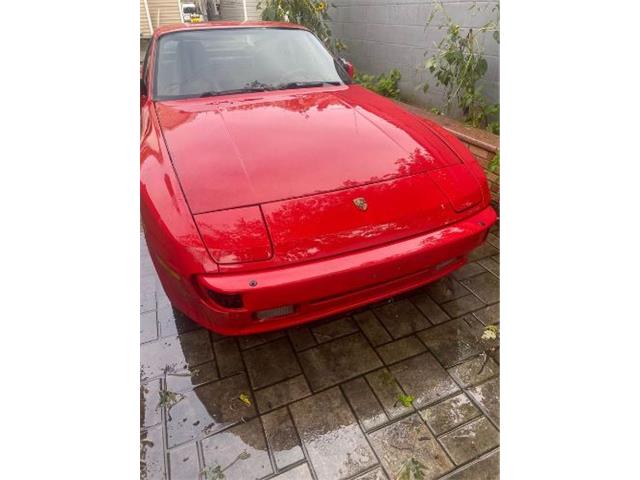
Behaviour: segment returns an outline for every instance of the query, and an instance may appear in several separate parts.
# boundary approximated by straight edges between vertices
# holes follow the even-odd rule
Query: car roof
[[[190,23],[180,23],[164,25],[157,28],[152,36],[157,37],[170,32],[209,29],[240,28],[284,28],[308,30],[306,27],[296,24],[285,22],[248,21],[241,22],[233,21],[214,21],[210,22]]]

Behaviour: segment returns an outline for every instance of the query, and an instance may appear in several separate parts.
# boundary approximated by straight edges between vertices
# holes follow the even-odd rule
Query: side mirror
[[[339,58],[350,78],[353,78],[355,74],[355,68],[352,63],[347,60],[343,58]]]

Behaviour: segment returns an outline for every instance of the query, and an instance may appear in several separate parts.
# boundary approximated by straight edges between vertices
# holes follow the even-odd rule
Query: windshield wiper
[[[298,88],[315,87],[319,87],[327,85],[333,85],[337,86],[342,84],[338,81],[309,81],[307,82],[291,82],[280,84],[276,87],[279,89],[289,89]]]
[[[253,86],[248,86],[243,88],[219,91],[213,91],[205,92],[200,95],[200,98],[243,93],[262,92],[267,91],[298,88],[317,87],[328,85],[341,85],[341,82],[337,81],[310,81],[306,82],[290,82],[277,85],[276,86],[254,82]]]
[[[259,87],[251,87],[236,89],[227,90],[219,91],[213,91],[205,92],[200,95],[200,98],[217,96],[234,94],[243,93],[261,92],[266,91],[273,90],[273,88],[268,86],[261,86]]]

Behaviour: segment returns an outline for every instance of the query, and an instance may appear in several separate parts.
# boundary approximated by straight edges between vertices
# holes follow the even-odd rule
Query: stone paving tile
[[[495,362],[499,364],[500,362],[500,349],[498,346],[495,350],[491,351],[490,352],[491,357],[493,358]]]
[[[250,380],[253,387],[258,389],[292,377],[301,373],[301,371],[288,339],[282,337],[281,339],[247,350],[242,353]]]
[[[446,312],[443,311],[433,299],[426,294],[422,293],[411,298],[411,300],[414,304],[427,318],[433,325],[442,323],[450,319]]]
[[[174,311],[170,304],[158,307],[157,315],[160,332],[160,337],[167,337],[202,329],[200,326],[178,311]]]
[[[500,246],[499,237],[492,233],[489,233],[488,237],[487,238],[487,242],[496,248],[499,249]]]
[[[415,408],[421,408],[439,399],[447,396],[460,389],[459,388],[431,353],[426,353],[409,359],[389,367],[390,371],[407,394],[414,397],[413,404]]]
[[[235,338],[228,338],[214,343],[213,346],[219,370],[221,377],[226,377],[244,371],[244,366],[240,352]]]
[[[429,407],[419,412],[422,417],[437,436],[480,415],[480,411],[469,399],[464,393],[460,394],[445,400],[431,407]]]
[[[447,480],[499,480],[499,451],[496,452],[484,457],[477,461],[447,477]]]
[[[426,344],[429,349],[442,363],[445,367],[449,367],[483,351],[485,347],[481,343],[480,338],[483,332],[483,326],[472,316],[468,316],[441,324],[419,333],[418,334],[419,338]]]
[[[481,353],[488,345],[479,340],[484,325],[499,323],[499,303],[487,306],[482,302],[499,302],[499,240],[497,236],[473,252],[470,263],[440,281],[400,300],[380,302],[352,315],[267,334],[228,338],[206,331],[180,313],[173,311],[154,271],[141,237],[141,298],[147,295],[141,307],[141,462],[141,478],[201,479],[196,444],[201,444],[206,466],[231,464],[244,450],[251,455],[225,471],[226,478],[300,480],[315,478],[304,458],[312,462],[318,479],[386,480],[397,478],[380,467],[363,431],[381,439],[374,451],[385,450],[389,458],[380,458],[383,468],[402,467],[404,456],[430,456],[434,449],[420,445],[430,441],[449,466],[443,467],[430,458],[427,478],[488,480],[499,478],[498,451],[499,432],[489,420],[499,423],[499,347],[488,351],[490,356],[481,373]],[[162,387],[177,394],[178,402],[170,407],[158,407]],[[440,439],[455,462],[470,462],[455,468],[422,419]],[[413,406],[405,407],[398,401],[400,393],[414,396]],[[238,399],[243,392],[251,399],[250,407]],[[465,387],[465,396],[449,375]],[[165,459],[162,436],[169,448]],[[448,368],[448,376],[436,359]],[[427,353],[417,337],[429,348]],[[481,405],[482,413],[470,399]],[[392,366],[386,369],[380,359]],[[164,408],[167,423],[162,422]]]
[[[311,332],[310,328],[306,327],[298,327],[287,330],[287,333],[295,351],[300,351],[311,347],[316,345],[317,343]]]
[[[151,311],[155,311],[156,306],[155,301],[155,295],[153,292],[149,293],[141,293],[140,300],[140,313],[143,313]]]
[[[141,279],[151,275],[155,275],[155,269],[147,248],[146,249],[146,243],[144,247],[141,251],[141,260],[140,265]]]
[[[156,300],[157,308],[160,308],[164,306],[171,305],[171,303],[168,297],[164,291],[162,284],[154,269],[153,272],[155,280],[156,296]]]
[[[500,275],[500,264],[491,257],[490,257],[479,260],[479,262],[482,266],[495,275],[499,277]]]
[[[169,451],[169,468],[171,480],[195,480],[199,478],[200,468],[199,468],[197,448],[196,443],[191,443],[180,447],[178,447]]]
[[[225,478],[234,479],[261,479],[273,472],[269,457],[265,438],[259,418],[255,418],[245,423],[242,423],[222,432],[202,440],[202,448],[205,468],[219,466],[226,468],[224,472]],[[249,454],[246,458],[238,457],[243,454]]]
[[[141,379],[143,380],[159,376],[166,371],[182,371],[186,369],[213,360],[213,354],[208,333],[204,329],[183,334],[177,337],[166,338],[153,342],[142,344],[140,348],[141,354]]]
[[[375,465],[377,460],[339,388],[335,387],[292,404],[290,410],[303,443],[319,480],[343,478],[357,474]]]
[[[388,419],[382,407],[376,398],[366,381],[363,377],[359,377],[342,385],[343,392],[354,411],[364,430],[369,430],[381,425],[388,421]]]
[[[160,379],[156,379],[141,385],[140,390],[140,421],[141,427],[150,427],[159,424],[161,421],[161,410],[158,406],[160,399],[161,384]]]
[[[440,305],[452,318],[456,318],[471,312],[484,306],[484,303],[475,296],[470,294]]]
[[[212,434],[257,414],[252,398],[251,405],[247,405],[239,399],[239,395],[243,393],[251,396],[247,379],[243,373],[217,381],[206,384],[184,394],[181,400],[171,407],[167,413],[168,444],[170,448],[176,445],[204,436]]]
[[[384,472],[383,468],[378,467],[371,471],[361,475],[357,476],[354,480],[388,480],[388,478]]]
[[[158,339],[158,330],[156,320],[156,310],[152,310],[140,314],[140,343],[144,343]]]
[[[388,365],[418,354],[426,350],[423,344],[416,336],[412,335],[381,346],[376,349],[385,364]]]
[[[484,273],[461,281],[463,285],[477,296],[484,302],[488,304],[498,302],[500,298],[500,289],[499,280],[496,276],[489,272]]]
[[[384,469],[390,478],[398,478],[407,462],[412,458],[425,465],[423,471],[425,480],[434,479],[452,469],[453,465],[447,456],[418,415],[414,414],[368,435],[372,445],[381,462]]]
[[[267,442],[273,454],[277,469],[280,470],[305,458],[294,426],[287,409],[283,407],[261,417],[266,436]]]
[[[404,393],[397,382],[386,367],[366,375],[367,381],[375,393],[383,407],[389,418],[393,419],[403,415],[411,411],[413,407],[405,407],[399,400],[399,396]]]
[[[244,350],[258,346],[285,336],[285,331],[277,331],[261,334],[250,335],[238,337],[238,341],[240,349]]]
[[[403,299],[374,309],[376,315],[384,325],[388,332],[396,339],[410,334],[414,332],[427,328],[432,325],[409,300]]]
[[[462,297],[469,294],[468,290],[452,277],[448,276],[430,284],[425,288],[430,297],[439,304]]]
[[[456,464],[460,465],[490,450],[498,445],[499,441],[499,432],[484,416],[443,435],[439,439],[442,444]]]
[[[148,311],[152,311],[156,309],[156,293],[155,280],[154,275],[148,275],[140,278],[140,314]],[[141,269],[142,271],[142,264]]]
[[[500,319],[500,303],[495,303],[497,304],[490,305],[480,310],[474,312],[473,315],[485,325],[490,325],[494,324],[499,323]]]
[[[273,480],[314,480],[311,474],[307,464],[305,463],[300,465],[299,465],[294,468],[274,477]]]
[[[215,360],[197,366],[189,370],[167,374],[166,379],[167,390],[174,392],[182,392],[193,389],[194,387],[219,379]]]
[[[259,412],[263,413],[290,403],[305,397],[311,394],[309,387],[306,380],[303,375],[300,375],[254,392]]]
[[[367,311],[354,315],[354,317],[360,328],[373,346],[377,346],[393,340],[389,334],[384,328],[376,316],[371,310],[367,310]]]
[[[494,378],[480,385],[473,387],[468,390],[469,394],[476,400],[487,413],[490,419],[499,425],[499,413],[500,407],[499,400],[500,396],[499,391],[499,378]]]
[[[447,370],[459,383],[465,387],[474,384],[480,383],[489,378],[496,376],[499,372],[499,365],[489,356],[479,355],[453,367]]]
[[[161,426],[157,426],[152,428],[141,431],[140,458],[140,474],[141,480],[152,480],[165,478],[165,471],[163,447],[162,430]]]
[[[358,333],[329,342],[299,353],[300,362],[313,391],[317,391],[355,377],[361,374],[382,366],[381,362],[362,334]]]
[[[322,323],[312,327],[312,331],[318,343],[323,343],[358,331],[358,327],[352,318],[348,317],[345,317],[333,320],[328,322]]]
[[[452,273],[452,276],[458,280],[469,278],[487,271],[482,265],[482,261],[476,262],[468,263]]]
[[[499,250],[492,245],[486,242],[480,246],[470,253],[468,257],[468,261],[471,262],[476,261],[482,258],[489,257],[498,254]]]

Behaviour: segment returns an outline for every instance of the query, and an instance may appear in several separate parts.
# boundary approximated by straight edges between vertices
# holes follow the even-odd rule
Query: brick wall
[[[334,37],[343,41],[349,47],[342,55],[354,63],[356,69],[365,73],[378,74],[397,67],[403,75],[399,85],[402,97],[414,104],[429,107],[443,105],[443,91],[437,87],[430,73],[422,68],[426,59],[425,53],[435,52],[433,45],[442,38],[444,33],[435,22],[426,29],[426,24],[433,5],[430,0],[332,0],[334,6],[329,9]],[[453,20],[463,27],[479,27],[496,18],[492,8],[496,5],[496,1],[477,2],[480,11],[468,10],[476,2],[461,0],[442,0],[446,10]],[[485,46],[485,54],[488,64],[488,70],[481,83],[485,94],[492,103],[499,103],[499,46],[489,33],[480,39]],[[427,93],[423,93],[420,87],[425,81],[429,81],[430,87]]]
[[[499,169],[494,172],[488,171],[488,165],[491,160],[499,150],[499,136],[493,134],[487,131],[471,127],[448,117],[437,115],[418,107],[401,102],[397,102],[401,106],[417,115],[437,123],[456,136],[473,154],[485,171],[491,192],[492,202],[496,208],[499,208],[499,186],[500,182],[499,173]]]

